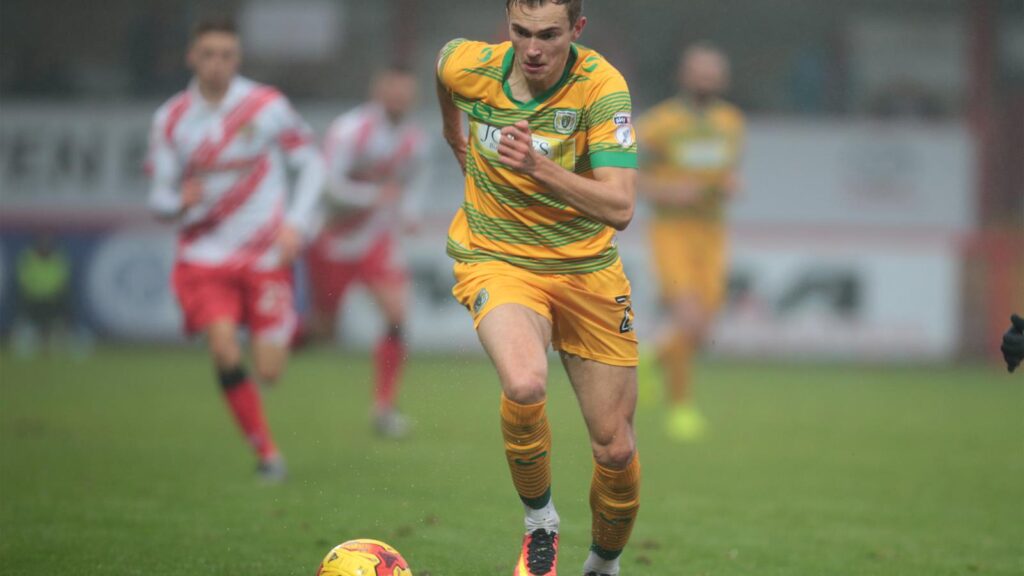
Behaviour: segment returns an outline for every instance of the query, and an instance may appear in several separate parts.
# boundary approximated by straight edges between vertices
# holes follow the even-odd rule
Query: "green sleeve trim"
[[[590,154],[591,166],[594,168],[607,167],[628,168],[637,169],[638,165],[637,154],[633,152],[621,152],[603,151]]]
[[[444,72],[449,59],[457,49],[457,48],[468,41],[464,38],[457,38],[450,41],[443,46],[440,52],[440,56],[437,63],[437,78],[443,80]]]

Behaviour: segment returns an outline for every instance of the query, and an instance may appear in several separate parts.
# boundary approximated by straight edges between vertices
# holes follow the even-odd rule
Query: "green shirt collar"
[[[518,108],[523,109],[532,110],[544,102],[565,85],[578,59],[578,52],[576,44],[572,42],[569,56],[562,75],[558,82],[543,93],[527,102],[521,102],[513,97],[508,81],[514,62],[514,47],[510,46],[504,57],[502,64],[502,85],[504,92],[510,101],[514,103]]]

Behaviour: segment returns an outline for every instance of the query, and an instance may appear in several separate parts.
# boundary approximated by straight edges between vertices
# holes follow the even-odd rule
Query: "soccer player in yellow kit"
[[[687,48],[681,60],[679,77],[682,89],[680,95],[664,101],[643,115],[636,125],[645,142],[640,189],[654,207],[650,230],[652,256],[659,279],[665,322],[658,330],[656,355],[666,379],[670,409],[667,429],[670,437],[680,441],[696,440],[704,433],[705,421],[691,400],[691,357],[702,341],[725,295],[727,259],[725,208],[738,189],[738,167],[744,131],[743,115],[736,107],[720,99],[729,79],[729,62],[718,49],[705,43]],[[657,385],[649,382],[656,370],[646,370],[646,353],[641,386],[645,395]]]
[[[622,75],[598,53],[575,44],[586,24],[581,0],[506,0],[510,41],[495,45],[458,39],[444,46],[438,60],[438,89],[445,134],[465,174],[465,199],[449,230],[448,253],[456,262],[454,296],[471,311],[480,341],[496,368],[502,389],[500,411],[505,450],[514,485],[524,505],[526,532],[514,575],[556,575],[559,519],[552,500],[550,463],[551,435],[545,411],[549,345],[558,350],[575,392],[591,438],[594,466],[590,499],[592,511],[592,548],[581,573],[594,576],[619,574],[619,559],[637,515],[640,469],[633,429],[638,355],[629,290],[614,241],[615,230],[624,230],[633,216],[637,160],[629,91]],[[468,140],[461,114],[469,118]]]

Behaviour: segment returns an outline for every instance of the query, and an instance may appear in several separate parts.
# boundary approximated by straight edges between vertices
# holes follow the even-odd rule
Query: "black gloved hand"
[[[1001,349],[1005,361],[1007,365],[1008,371],[1012,373],[1021,363],[1024,358],[1024,319],[1014,313],[1011,317],[1011,328],[1004,334]]]

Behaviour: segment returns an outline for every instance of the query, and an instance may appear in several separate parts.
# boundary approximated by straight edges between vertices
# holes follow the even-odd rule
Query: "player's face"
[[[586,23],[586,18],[581,16],[575,24],[569,22],[567,6],[548,2],[535,7],[530,7],[520,3],[513,4],[508,13],[510,39],[514,46],[516,63],[529,84],[546,88],[554,85],[560,79],[569,56],[571,43],[578,40]]]
[[[712,51],[697,51],[684,58],[681,68],[681,80],[684,91],[702,98],[718,96],[726,90],[729,80],[728,64],[720,54]]]
[[[413,107],[416,97],[416,85],[415,78],[410,74],[394,72],[388,72],[378,78],[375,88],[374,98],[382,105],[389,116],[395,120],[401,120]]]
[[[237,73],[240,65],[241,57],[240,45],[238,36],[224,32],[208,32],[195,39],[188,52],[188,65],[202,85],[217,89],[225,89]]]

